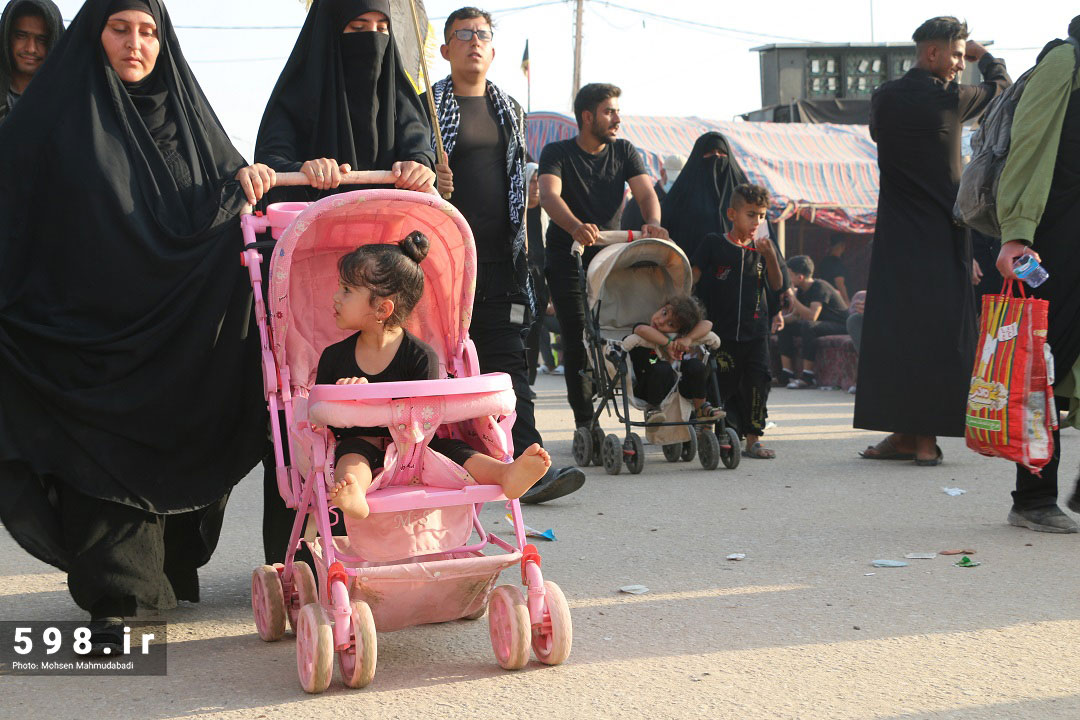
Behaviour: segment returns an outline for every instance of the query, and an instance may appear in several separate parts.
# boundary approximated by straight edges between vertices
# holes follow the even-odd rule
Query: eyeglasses
[[[482,42],[490,42],[493,38],[493,32],[489,30],[458,29],[452,33],[456,38],[464,42],[470,42],[474,36]]]

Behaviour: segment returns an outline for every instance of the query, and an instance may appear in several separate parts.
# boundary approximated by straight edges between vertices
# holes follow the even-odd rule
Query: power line
[[[815,42],[816,41],[804,38],[791,37],[774,34],[754,32],[711,24],[689,19],[666,15],[602,0],[603,4],[606,6],[658,20],[699,30],[710,30],[724,32],[739,35],[743,35],[759,39],[773,39],[786,40],[803,43]]]

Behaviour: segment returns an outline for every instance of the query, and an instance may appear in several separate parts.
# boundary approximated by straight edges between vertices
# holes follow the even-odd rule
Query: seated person
[[[660,346],[657,350],[646,347],[633,348],[629,353],[635,376],[634,394],[648,404],[647,421],[655,414],[676,383],[676,372],[672,366],[672,361],[680,361],[679,393],[693,403],[695,419],[712,420],[722,417],[722,412],[705,401],[707,368],[700,358],[683,356],[692,345],[711,331],[712,323],[704,319],[704,308],[696,298],[683,295],[670,298],[652,316],[649,324],[642,323],[635,326],[634,333],[648,342]]]
[[[858,291],[853,297],[846,322],[846,329],[853,342],[856,354],[858,354],[860,348],[864,315],[866,295],[866,290]],[[857,389],[856,385],[852,385],[848,389],[849,394],[856,394]]]
[[[802,389],[816,386],[815,365],[818,337],[846,334],[846,319],[847,307],[836,289],[824,281],[813,279],[814,262],[804,255],[790,258],[787,262],[794,291],[790,298],[790,309],[784,317],[784,328],[778,332],[779,347],[783,375],[788,389]],[[793,368],[793,358],[795,354],[794,337],[802,337],[802,368],[801,377],[796,377],[796,372]]]
[[[428,239],[422,234],[414,231],[399,243],[363,245],[339,260],[339,288],[333,297],[337,327],[357,331],[354,335],[325,349],[319,360],[316,384],[350,384],[437,379],[438,359],[432,348],[402,328],[424,292],[424,276],[419,264],[428,253]],[[330,428],[337,440],[335,455],[335,481],[328,498],[348,517],[362,519],[369,515],[366,494],[372,484],[374,473],[383,466],[384,446],[391,436],[385,427]],[[463,467],[477,483],[500,485],[508,499],[519,498],[550,468],[550,455],[538,444],[531,445],[513,463],[505,463],[478,452],[459,439],[433,438],[428,446]]]

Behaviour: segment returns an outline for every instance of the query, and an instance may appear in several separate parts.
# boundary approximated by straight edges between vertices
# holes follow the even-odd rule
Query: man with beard
[[[4,120],[28,86],[33,76],[45,61],[49,51],[56,43],[63,31],[62,16],[57,6],[50,0],[11,0],[0,17],[0,124]]]
[[[892,433],[861,454],[868,459],[914,459],[917,465],[934,466],[943,460],[935,436],[964,437],[965,408],[976,343],[976,312],[972,280],[972,246],[967,231],[953,222],[952,213],[961,174],[961,124],[979,115],[996,95],[1011,83],[1002,61],[993,57],[979,44],[968,40],[968,27],[953,17],[931,18],[914,32],[918,62],[904,77],[882,85],[871,98],[870,133],[879,146],[880,195],[867,295],[865,329],[861,346],[854,420],[855,427]],[[977,62],[985,81],[978,85],[960,85],[954,81],[965,66],[965,58]]]
[[[620,89],[614,85],[594,83],[582,87],[575,99],[574,106],[579,132],[577,137],[545,145],[540,158],[540,181],[541,203],[551,220],[546,237],[546,272],[553,303],[562,330],[563,358],[568,397],[577,427],[590,426],[593,416],[590,384],[583,374],[586,366],[586,350],[584,344],[585,300],[584,291],[571,250],[574,241],[586,247],[582,260],[587,265],[598,250],[591,248],[602,230],[618,229],[618,213],[622,202],[624,185],[628,184],[645,220],[642,230],[648,237],[668,238],[668,232],[661,227],[660,205],[639,153],[629,141],[618,138]]]
[[[526,250],[525,116],[520,104],[485,78],[495,55],[491,15],[477,8],[465,7],[452,12],[446,20],[441,55],[450,63],[451,75],[433,85],[432,95],[449,163],[437,166],[439,191],[451,193],[452,201],[468,222],[474,235],[477,258],[477,277],[470,331],[481,373],[504,372],[511,376],[516,396],[516,419],[512,432],[515,457],[542,439],[535,426],[534,407],[529,387],[524,338],[536,309]],[[544,502],[574,492],[584,484],[585,474],[575,467],[551,468],[520,500],[527,503]]]

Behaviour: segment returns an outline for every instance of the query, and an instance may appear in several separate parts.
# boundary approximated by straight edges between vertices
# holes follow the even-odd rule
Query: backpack
[[[1037,65],[1029,69],[990,103],[979,126],[971,138],[972,156],[963,172],[953,212],[955,218],[961,223],[983,234],[994,237],[1001,237],[1001,231],[998,219],[996,201],[1000,177],[1008,158],[1011,139],[1011,127],[1015,111],[1020,102],[1027,81]],[[1080,42],[1070,36],[1066,42],[1072,46],[1075,54],[1074,74],[1080,66]]]

